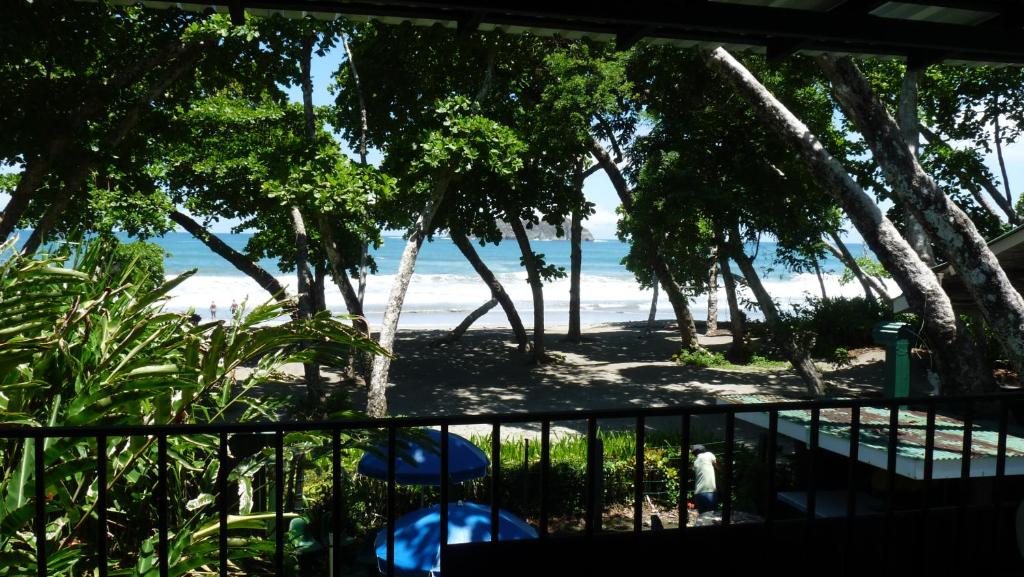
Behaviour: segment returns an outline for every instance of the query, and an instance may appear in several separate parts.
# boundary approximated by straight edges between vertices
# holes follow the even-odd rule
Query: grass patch
[[[705,349],[684,349],[672,356],[672,360],[680,364],[702,368],[719,368],[733,370],[748,371],[753,369],[760,370],[784,370],[790,368],[790,361],[773,359],[758,355],[752,355],[749,362],[745,364],[732,363],[721,353],[709,351]]]

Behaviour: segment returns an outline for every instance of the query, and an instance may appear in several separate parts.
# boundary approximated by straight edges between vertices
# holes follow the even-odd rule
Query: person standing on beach
[[[694,501],[698,515],[715,509],[717,502],[716,470],[717,464],[715,456],[702,445],[692,445],[692,453],[695,457],[693,466],[695,482]]]
[[[237,302],[233,299],[231,304],[230,307],[230,313],[232,318],[234,318],[237,314],[238,310],[238,306]]]
[[[211,319],[216,319],[216,311],[217,309],[215,301],[211,301],[210,308]]]

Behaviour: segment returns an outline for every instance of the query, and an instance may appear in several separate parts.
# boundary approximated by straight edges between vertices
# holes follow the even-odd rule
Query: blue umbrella
[[[396,574],[409,575],[437,574],[440,570],[440,504],[402,515],[396,522],[394,556]],[[448,504],[448,544],[491,541],[491,510],[489,506],[462,502]],[[520,518],[504,510],[499,510],[499,540],[533,539],[538,537],[536,530]],[[378,532],[374,545],[379,568],[383,574],[386,570],[388,531],[386,527]]]
[[[433,429],[424,429],[422,437],[415,438],[399,435],[396,439],[397,452],[395,466],[395,479],[398,484],[415,485],[440,486],[441,461],[440,456],[441,433]],[[484,452],[463,437],[449,433],[449,458],[448,458],[450,482],[458,483],[485,476],[487,472],[488,460]],[[382,480],[387,480],[388,447],[384,443],[373,451],[365,453],[358,465],[358,473]]]

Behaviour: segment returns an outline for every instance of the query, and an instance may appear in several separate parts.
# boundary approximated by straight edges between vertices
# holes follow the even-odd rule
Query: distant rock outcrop
[[[564,236],[559,236],[555,226],[543,221],[537,224],[530,225],[523,220],[529,240],[552,240],[561,239],[568,240],[571,228],[571,219],[567,217],[563,223]],[[504,221],[498,221],[497,225],[502,235],[503,240],[515,240],[515,235],[510,225]],[[581,234],[581,241],[588,242],[595,240],[593,234],[584,227]]]

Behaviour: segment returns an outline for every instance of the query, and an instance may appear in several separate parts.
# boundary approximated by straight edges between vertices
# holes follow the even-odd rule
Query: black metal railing
[[[592,539],[601,532],[602,497],[596,477],[602,474],[595,453],[599,446],[598,425],[603,420],[633,419],[636,438],[632,533],[643,534],[644,465],[647,430],[653,418],[678,417],[680,429],[679,503],[679,534],[699,530],[687,526],[688,509],[685,489],[691,477],[686,460],[694,418],[724,416],[724,448],[719,486],[722,506],[721,526],[728,527],[732,523],[737,414],[768,413],[764,498],[769,503],[775,503],[779,411],[810,410],[805,524],[816,523],[819,489],[815,474],[820,454],[821,411],[829,409],[850,409],[847,493],[845,508],[846,531],[852,532],[858,501],[856,478],[863,426],[861,411],[868,407],[889,409],[886,478],[888,490],[883,518],[888,522],[898,510],[920,513],[923,525],[930,510],[949,505],[935,503],[932,490],[936,444],[936,417],[939,410],[954,411],[964,424],[959,507],[962,532],[972,530],[964,521],[970,501],[972,430],[978,405],[984,405],[994,420],[998,435],[996,462],[991,488],[991,506],[995,508],[1020,495],[1006,492],[1007,444],[1010,416],[1024,406],[1024,393],[1009,393],[983,396],[876,399],[811,400],[749,404],[692,405],[652,408],[451,416],[312,422],[246,423],[20,428],[0,428],[0,441],[34,439],[36,571],[40,577],[49,576],[47,531],[45,440],[57,438],[95,438],[96,448],[96,519],[100,528],[96,533],[96,575],[108,576],[108,441],[113,438],[143,437],[156,441],[158,478],[155,490],[157,516],[159,575],[169,575],[168,464],[168,437],[208,435],[217,436],[217,459],[223,467],[229,462],[228,444],[233,435],[259,433],[272,435],[275,506],[273,572],[285,576],[285,508],[283,488],[285,435],[298,432],[329,433],[334,495],[341,495],[341,434],[354,431],[373,431],[386,434],[388,465],[386,481],[387,575],[394,576],[396,501],[396,438],[399,430],[416,427],[441,427],[440,447],[441,479],[448,479],[448,429],[456,425],[491,425],[491,542],[498,542],[501,472],[501,427],[515,424],[540,423],[541,451],[538,533],[541,540],[550,538],[551,423],[563,421],[584,422],[587,442],[586,488],[583,539]],[[927,418],[920,502],[914,507],[896,504],[898,432],[901,406],[926,411]],[[222,471],[217,477],[217,516],[219,520],[219,575],[225,576],[229,573],[228,503],[228,475]],[[440,483],[440,557],[442,567],[450,552],[447,543],[449,483]],[[333,543],[340,543],[341,499],[333,499]],[[765,508],[763,528],[770,530],[777,521],[774,505]],[[341,566],[340,547],[334,546],[334,567]],[[998,522],[992,529],[997,540],[1004,529]]]

